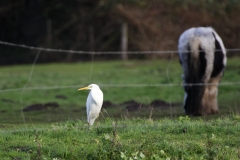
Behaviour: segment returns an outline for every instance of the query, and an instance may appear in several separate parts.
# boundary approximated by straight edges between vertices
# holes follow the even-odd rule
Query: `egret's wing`
[[[87,120],[89,123],[89,119],[91,108],[91,104],[93,100],[92,95],[89,93],[86,104]]]

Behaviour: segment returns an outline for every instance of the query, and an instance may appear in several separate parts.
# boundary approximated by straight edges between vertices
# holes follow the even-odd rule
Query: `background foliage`
[[[6,0],[0,2],[0,40],[9,42],[34,46],[89,51],[116,51],[120,50],[121,26],[124,21],[128,24],[129,32],[129,39],[128,48],[130,51],[177,50],[177,42],[180,34],[185,30],[191,27],[204,26],[212,26],[217,31],[224,41],[226,48],[239,48],[240,44],[240,16],[239,18],[240,2],[236,0],[227,1],[223,0],[203,0],[199,1],[183,0],[184,1],[174,0],[170,1],[166,0],[114,0],[73,0],[69,1],[61,0],[40,0],[36,1],[24,0]],[[0,46],[0,64],[30,63],[33,53],[19,49]],[[58,54],[46,53],[45,56],[40,57],[40,62],[67,61],[77,61],[90,59],[89,55]],[[120,57],[107,55],[99,57],[97,59],[115,59]]]

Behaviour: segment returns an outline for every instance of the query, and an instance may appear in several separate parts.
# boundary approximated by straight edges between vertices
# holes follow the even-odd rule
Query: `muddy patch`
[[[146,108],[148,109],[149,107],[153,108],[166,109],[170,107],[181,106],[181,104],[177,103],[168,103],[162,100],[158,99],[157,100],[153,100],[152,102],[148,104],[144,104],[136,101],[134,100],[125,101],[125,102],[119,104],[115,104],[110,101],[104,101],[102,107],[102,109],[105,109],[115,107],[123,107],[130,112],[138,111],[142,109],[140,108]],[[50,103],[41,104],[39,103],[30,105],[24,108],[23,111],[27,112],[30,111],[39,111],[52,109],[56,109],[60,108],[59,104],[56,102],[48,102]],[[84,108],[71,110],[74,112],[81,112],[84,110],[86,110],[86,107],[82,107]]]
[[[2,98],[1,100],[2,102],[11,103],[17,103],[15,101],[8,99]]]
[[[125,106],[126,110],[128,110],[130,112],[138,111],[142,108],[148,108],[150,107],[155,108],[166,109],[170,107],[180,106],[180,104],[176,103],[168,103],[162,100],[154,100],[149,104],[145,104],[137,102],[133,100],[129,100],[131,101],[127,101],[121,104],[123,106]]]
[[[56,95],[55,98],[60,99],[66,100],[68,98],[64,95]]]
[[[107,109],[105,108],[110,108],[116,106],[115,104],[114,104],[110,101],[104,101],[102,107],[102,108]]]
[[[54,109],[59,108],[59,104],[55,102],[48,102],[50,103],[40,104],[41,103],[37,104],[33,104],[24,108],[23,111],[27,112],[30,111],[39,111],[43,110]]]
[[[125,101],[125,102],[118,104],[114,104],[109,101],[104,101],[103,104],[102,108],[107,108],[123,106],[124,108],[130,112],[138,111],[142,109],[140,108],[146,108],[148,109],[149,107],[162,109],[166,109],[170,107],[182,106],[180,105],[182,104],[176,103],[168,103],[162,100],[158,99],[157,100],[153,100],[150,104],[145,104],[138,102],[134,100]]]
[[[73,109],[75,110],[71,110],[74,112],[82,112],[82,109]],[[84,109],[85,111],[85,108]]]
[[[150,104],[151,107],[156,108],[165,108],[179,106],[182,104],[178,103],[168,103],[162,100],[153,100]]]
[[[4,113],[8,111],[5,110],[0,110],[0,113]]]
[[[126,110],[130,111],[130,112],[134,111],[138,111],[142,108],[148,107],[147,106],[147,105],[137,102],[133,100],[129,100],[131,101],[122,102],[124,103],[120,104],[121,106],[125,106]]]

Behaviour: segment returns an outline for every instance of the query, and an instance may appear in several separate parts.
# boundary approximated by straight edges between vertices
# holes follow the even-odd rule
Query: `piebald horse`
[[[218,113],[218,105],[217,101],[218,89],[218,85],[223,75],[227,60],[225,47],[220,36],[216,33],[214,29],[210,27],[199,27],[197,28],[191,28],[182,33],[179,39],[178,46],[179,55],[180,61],[181,66],[182,64],[183,73],[182,77],[184,82],[184,88],[185,92],[184,99],[184,107],[186,114],[191,115],[202,115]]]

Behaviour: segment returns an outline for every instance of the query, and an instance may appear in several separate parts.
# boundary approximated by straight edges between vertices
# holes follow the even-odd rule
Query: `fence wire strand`
[[[90,75],[89,79],[91,80],[92,76],[94,59],[94,55],[105,54],[121,54],[125,53],[130,54],[164,54],[168,53],[171,54],[171,62],[174,54],[179,52],[177,50],[157,51],[130,51],[124,52],[120,51],[114,52],[110,51],[106,52],[102,52],[82,51],[71,50],[57,49],[47,48],[30,46],[21,44],[18,44],[0,41],[1,46],[2,45],[14,47],[23,48],[33,50],[37,50],[38,52],[32,65],[32,68],[29,74],[29,77],[27,82],[23,88],[14,88],[2,89],[1,88],[0,93],[7,92],[25,91],[38,90],[49,90],[62,89],[66,89],[77,88],[77,87],[85,85],[86,84],[63,86],[45,86],[27,87],[29,82],[30,82],[34,67],[39,56],[40,52],[44,51],[47,52],[56,52],[82,54],[90,54],[92,55],[91,62]],[[207,83],[209,84],[203,83],[191,84],[175,83],[171,83],[170,79],[169,78],[168,72],[168,67],[166,72],[169,82],[170,83],[162,84],[98,84],[102,87],[112,87],[110,88],[119,87],[163,87],[184,86],[199,86],[203,85],[207,86],[210,85],[214,85],[216,84]],[[238,82],[222,82],[218,84],[219,86],[234,85],[239,85],[240,81],[236,81]],[[227,52],[231,52],[240,51],[240,48],[237,48],[233,49],[226,49]],[[169,66],[171,63],[170,61]]]
[[[22,89],[21,92],[20,101],[20,103],[22,106],[23,109],[23,103],[22,99],[23,93],[26,88],[31,80],[35,65],[41,52],[41,50],[39,50],[35,58],[30,72],[29,75],[28,79],[26,83]],[[22,119],[24,123],[26,123],[25,116],[23,110],[21,110]]]
[[[0,41],[1,46],[2,45],[15,47],[28,49],[33,50],[43,51],[48,52],[55,52],[77,54],[92,54],[96,55],[105,54],[124,54],[122,53],[131,54],[165,54],[169,53],[170,54],[174,53],[174,54],[178,53],[178,50],[174,50],[158,51],[124,51],[126,52],[120,51],[105,51],[101,52],[85,51],[70,50],[62,49],[54,49],[50,48],[38,47],[30,46],[22,44],[17,44],[8,42]],[[237,48],[233,49],[226,49],[227,52],[233,52],[240,51],[240,48]]]
[[[140,87],[138,88],[147,87],[174,87],[193,86],[200,86],[202,85],[207,86],[214,85],[216,84],[207,83],[209,84],[203,83],[190,84],[176,83],[168,83],[164,84],[99,84],[100,87],[107,88],[116,88],[125,87],[130,88],[128,87],[135,88]],[[49,90],[66,89],[75,89],[85,85],[87,84],[81,84],[79,85],[59,86],[43,86],[31,87],[27,87],[23,90],[25,91],[40,90]],[[240,85],[240,81],[236,82],[222,82],[217,85],[219,86],[225,86],[236,85]],[[0,93],[5,92],[11,92],[22,91],[23,88],[12,88],[8,89],[4,89],[0,90]]]

